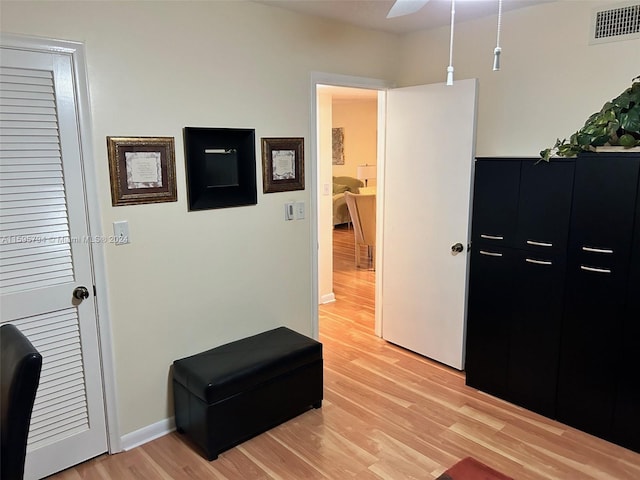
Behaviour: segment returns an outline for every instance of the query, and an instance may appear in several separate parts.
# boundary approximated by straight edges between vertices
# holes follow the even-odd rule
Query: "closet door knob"
[[[74,289],[73,293],[73,297],[81,301],[87,299],[89,296],[89,292],[87,288],[83,286],[79,286]]]

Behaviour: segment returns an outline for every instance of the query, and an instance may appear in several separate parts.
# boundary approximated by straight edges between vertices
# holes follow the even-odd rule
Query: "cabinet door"
[[[472,228],[472,243],[482,243],[495,247],[514,246],[517,214],[521,161],[514,159],[478,159],[475,164],[474,194],[473,199]]]
[[[623,323],[626,307],[629,266],[638,180],[638,158],[633,156],[614,156],[600,154],[577,159],[576,168],[567,279],[567,292],[562,335],[562,349],[559,372],[557,419],[600,437],[611,438],[618,373],[622,363]]]
[[[508,375],[507,380],[508,399],[514,403],[547,416],[554,417],[555,413],[558,362],[560,349],[560,337],[562,321],[566,264],[564,255],[551,256],[527,251],[518,251],[515,260],[513,313],[510,327]]]
[[[612,267],[628,265],[633,229],[640,156],[631,154],[623,155],[600,154],[580,156],[576,162],[573,204],[571,216],[570,253],[581,255],[585,261],[598,261],[605,262]]]
[[[466,384],[502,398],[506,395],[509,325],[511,320],[513,272],[513,259],[514,251],[510,249],[495,249],[476,245],[472,247],[471,256],[465,364]]]
[[[599,271],[587,271],[580,269],[580,265],[571,265],[568,274],[566,307],[562,333],[562,348],[559,372],[557,418],[561,421],[601,437],[607,437],[610,432],[617,383],[616,376],[622,360],[620,346],[626,280],[604,268]]]
[[[566,253],[570,218],[575,165],[573,161],[554,160],[548,163],[531,160],[522,162],[516,240],[516,247],[547,253]]]
[[[622,339],[620,349],[622,358],[619,367],[618,388],[617,399],[614,410],[613,431],[613,440],[622,445],[640,453],[640,380],[638,376],[640,369],[640,356],[638,350],[638,342],[640,338],[640,180],[638,186],[638,197],[636,209],[635,225],[631,266],[627,294],[627,313],[624,317]]]

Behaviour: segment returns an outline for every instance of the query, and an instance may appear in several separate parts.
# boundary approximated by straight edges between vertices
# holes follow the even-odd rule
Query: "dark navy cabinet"
[[[560,344],[560,332],[566,265],[565,253],[569,228],[574,162],[570,160],[553,163],[540,163],[535,159],[509,159],[485,158],[477,160],[475,168],[470,276],[465,368],[467,384],[546,415],[555,414],[556,376]]]
[[[558,388],[557,418],[563,422],[602,437],[610,437],[618,387],[621,380],[619,373],[623,363],[623,351],[621,345],[627,308],[629,272],[640,162],[626,155],[604,154],[583,155],[577,160],[571,225],[567,283]]]
[[[634,450],[640,451],[640,273],[640,153],[598,153],[581,155],[575,159],[554,159],[548,163],[522,158],[477,158],[474,190],[465,367],[468,385]]]
[[[640,180],[639,178],[634,231],[633,237],[629,281],[627,292],[627,301],[628,309],[622,323],[622,340],[620,344],[620,355],[621,361],[618,367],[620,380],[618,386],[614,408],[612,436],[615,442],[640,452],[640,350],[639,346],[640,338]]]

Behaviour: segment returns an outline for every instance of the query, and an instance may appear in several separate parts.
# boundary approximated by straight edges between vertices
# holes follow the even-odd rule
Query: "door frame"
[[[310,156],[311,164],[308,170],[310,174],[311,247],[312,257],[311,279],[312,297],[312,336],[317,339],[319,335],[319,234],[318,228],[319,214],[318,201],[320,189],[318,183],[320,179],[319,173],[320,165],[318,155],[318,130],[317,89],[318,85],[360,88],[372,90],[378,90],[378,129],[377,152],[377,182],[378,186],[384,185],[384,178],[385,146],[384,139],[386,111],[386,90],[395,86],[384,80],[379,79],[321,72],[311,72],[310,99]],[[382,264],[383,247],[382,243],[384,188],[379,188],[377,196],[376,226],[377,232],[376,252],[377,266]],[[375,295],[377,304],[380,297],[382,281],[382,270],[377,267],[376,276],[376,290]],[[375,334],[381,337],[381,318],[380,309],[376,308],[375,313]]]
[[[0,33],[0,45],[31,51],[68,55],[72,59],[74,86],[79,127],[82,172],[88,224],[90,238],[103,238],[102,219],[97,187],[97,171],[94,159],[88,81],[84,43],[79,42]],[[96,310],[99,354],[101,361],[101,369],[105,408],[108,449],[109,453],[116,453],[122,450],[118,421],[115,374],[108,292],[104,243],[100,242],[93,242],[89,245],[92,265],[92,280],[96,290]]]

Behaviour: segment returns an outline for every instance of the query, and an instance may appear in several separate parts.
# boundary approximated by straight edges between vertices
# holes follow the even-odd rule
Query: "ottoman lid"
[[[174,361],[173,368],[173,378],[194,394],[207,403],[211,404],[269,380],[287,372],[322,358],[322,343],[284,327],[280,327],[256,335],[232,342],[195,355]]]

